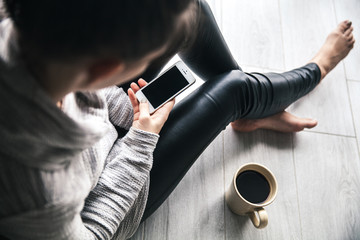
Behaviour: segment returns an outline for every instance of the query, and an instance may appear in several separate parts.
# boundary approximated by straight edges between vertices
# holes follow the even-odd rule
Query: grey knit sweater
[[[131,128],[133,117],[132,108],[127,96],[121,89],[114,87],[94,92],[79,92],[66,95],[63,104],[63,109],[59,109],[42,90],[27,69],[20,57],[12,22],[8,18],[0,23],[0,235],[13,239],[125,239],[131,236],[138,226],[143,213],[147,197],[150,170],[152,166],[152,153],[160,136]],[[130,130],[123,138],[119,139],[114,125]]]

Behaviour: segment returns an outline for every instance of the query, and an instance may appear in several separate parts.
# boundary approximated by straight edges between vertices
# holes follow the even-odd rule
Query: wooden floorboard
[[[334,29],[337,24],[334,11],[333,5],[331,0],[305,0],[299,1],[279,0],[282,30],[284,45],[285,67],[289,69],[298,67],[309,61],[317,52],[325,40],[328,34]]]
[[[282,38],[279,10],[277,0],[259,0],[255,1],[251,0],[229,0],[224,2],[222,8],[222,30],[224,35],[235,58],[240,65],[244,64],[252,66],[269,68],[274,69],[284,69]]]
[[[360,150],[360,82],[352,81],[348,81],[349,91],[351,100],[353,116],[354,121],[355,125],[356,132],[356,136],[359,148]]]
[[[297,184],[298,190],[300,210],[300,214],[302,225],[302,234],[304,239],[360,239],[360,161],[355,139],[353,138],[310,133],[302,132],[304,133],[297,134],[294,143],[294,152]]]

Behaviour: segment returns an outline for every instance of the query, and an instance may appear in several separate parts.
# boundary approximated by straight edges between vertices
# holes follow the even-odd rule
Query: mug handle
[[[256,209],[252,212],[248,213],[249,216],[253,224],[256,228],[263,228],[267,226],[268,222],[268,216],[264,208],[261,207]],[[257,212],[259,217],[257,217],[256,212]]]

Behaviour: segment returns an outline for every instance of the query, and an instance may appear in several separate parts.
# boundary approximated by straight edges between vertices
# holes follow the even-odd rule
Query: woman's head
[[[102,88],[107,86],[123,84],[138,75],[145,70],[152,60],[163,54],[171,42],[176,40],[180,34],[182,38],[190,31],[194,18],[195,0],[3,0],[6,13],[14,23],[20,49],[29,69],[50,96],[57,101],[70,92],[81,90],[92,90]]]
[[[117,57],[124,61],[135,61],[152,52],[165,46],[177,33],[189,30],[190,20],[187,13],[194,0],[50,0],[4,0],[7,12],[13,20],[19,34],[20,47],[29,54],[39,56],[44,59],[68,60],[84,57]]]

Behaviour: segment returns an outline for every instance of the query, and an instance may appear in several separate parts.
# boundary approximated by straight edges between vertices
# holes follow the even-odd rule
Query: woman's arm
[[[127,95],[122,88],[117,87],[113,86],[101,90],[105,95],[108,108],[110,122],[114,125],[124,129],[129,130],[132,125],[134,115],[132,106]]]
[[[133,225],[139,224],[146,202],[147,194],[144,187],[148,179],[150,171],[152,167],[153,152],[159,137],[159,133],[174,105],[174,100],[169,102],[155,112],[154,114],[150,115],[147,103],[139,103],[135,96],[136,91],[147,84],[144,80],[140,79],[137,86],[134,82],[128,92],[134,115],[133,120],[133,126],[124,138],[117,140],[108,157],[108,162],[96,186],[87,198],[85,207],[82,213],[82,217],[87,227],[99,238],[106,239],[112,236],[131,209],[140,209],[140,213],[137,218],[133,220]],[[143,201],[134,205],[137,199],[143,199]]]
[[[84,209],[81,213],[82,218],[86,227],[92,231],[98,239],[110,239],[117,229],[131,208],[138,208],[142,209],[146,206],[134,206],[134,203],[139,196],[146,194],[142,190],[147,182],[152,165],[152,154],[158,139],[158,135],[131,128],[127,135],[116,143],[108,156],[109,162],[102,173],[96,186],[91,192],[86,200]],[[145,202],[141,204],[145,205]]]

